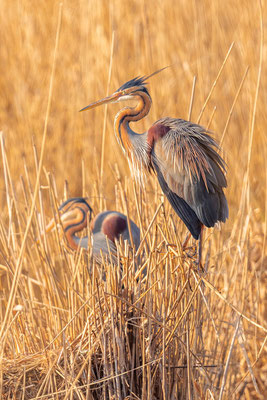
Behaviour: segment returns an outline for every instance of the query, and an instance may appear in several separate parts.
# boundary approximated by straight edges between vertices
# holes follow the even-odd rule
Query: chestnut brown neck
[[[123,149],[128,155],[131,151],[133,146],[133,137],[139,134],[131,130],[129,123],[133,121],[138,121],[145,117],[149,112],[152,103],[151,98],[149,94],[143,91],[138,91],[134,93],[137,100],[137,103],[135,107],[126,107],[119,111],[115,118],[115,133],[119,142]]]

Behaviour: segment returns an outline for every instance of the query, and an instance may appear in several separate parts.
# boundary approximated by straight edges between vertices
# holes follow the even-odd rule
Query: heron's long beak
[[[94,108],[99,106],[105,104],[109,103],[114,102],[120,98],[123,94],[121,90],[120,92],[116,92],[109,96],[95,102],[87,106],[80,110],[79,110],[80,112]]]
[[[54,219],[50,219],[52,220],[47,224],[45,228],[45,232],[48,233],[54,230],[56,226],[55,220]],[[35,241],[38,245],[40,244],[40,240],[38,239],[35,240]],[[44,236],[44,232],[42,232],[41,235],[42,238]]]
[[[56,226],[55,220],[53,218],[47,225],[45,229],[46,233],[48,233],[52,231]]]
[[[118,100],[125,100],[129,99],[129,95],[130,97],[134,91],[139,89],[139,87],[138,86],[134,86],[123,90],[117,91],[111,95],[95,102],[87,106],[80,110],[80,112],[94,108],[104,104],[115,102]]]

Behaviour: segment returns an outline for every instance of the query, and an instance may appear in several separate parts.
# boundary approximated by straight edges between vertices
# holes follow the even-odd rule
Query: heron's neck
[[[68,215],[71,220],[66,220],[62,222],[63,227],[64,231],[68,244],[73,250],[77,250],[79,246],[88,249],[88,237],[86,236],[82,238],[77,237],[75,234],[80,231],[87,227],[87,214],[88,208],[84,209],[84,205],[81,205],[70,212],[72,213]]]
[[[137,146],[142,139],[144,139],[145,134],[140,134],[135,132],[130,128],[129,123],[134,121],[138,121],[145,117],[148,113],[150,109],[152,103],[151,98],[149,94],[142,91],[135,92],[137,103],[135,107],[126,107],[118,112],[115,118],[115,132],[118,140],[124,151],[129,155],[135,150],[136,150]]]

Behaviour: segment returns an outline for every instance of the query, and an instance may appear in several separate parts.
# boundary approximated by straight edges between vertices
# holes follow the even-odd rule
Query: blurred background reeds
[[[159,1],[87,0],[44,1],[40,2],[2,0],[0,32],[0,136],[1,158],[0,181],[0,307],[1,337],[0,398],[8,399],[265,399],[267,395],[267,260],[266,241],[267,219],[267,143],[266,136],[267,114],[267,48],[263,33],[267,23],[266,2],[202,0]],[[113,91],[129,79],[150,73],[167,65],[172,66],[149,80],[149,88],[153,102],[150,114],[136,125],[139,132],[146,130],[154,121],[165,116],[188,118],[209,128],[222,147],[228,170],[228,187],[226,191],[230,212],[228,223],[205,231],[203,251],[204,271],[200,273],[195,264],[196,242],[191,239],[185,252],[181,246],[187,231],[162,194],[154,176],[147,177],[144,188],[132,179],[128,165],[113,133],[113,119],[120,104],[79,113],[79,109]],[[44,227],[56,214],[60,202],[72,196],[86,196],[95,213],[107,209],[114,209],[129,215],[141,228],[141,249],[135,258],[125,242],[118,246],[118,265],[111,265],[106,259],[99,265],[92,261],[90,250],[73,252],[66,245],[60,229],[46,236]]]

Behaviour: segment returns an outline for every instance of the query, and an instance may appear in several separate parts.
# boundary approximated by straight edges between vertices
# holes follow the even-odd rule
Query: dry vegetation
[[[65,0],[60,12],[59,3],[51,0],[39,2],[2,0],[0,32],[0,125],[1,135],[0,290],[1,348],[0,399],[267,399],[267,361],[266,347],[267,329],[267,265],[266,244],[267,168],[266,125],[267,73],[266,69],[267,49],[263,41],[261,25],[267,22],[265,9],[261,20],[260,3],[251,1],[127,1],[119,0],[105,1]],[[127,80],[170,64],[174,65],[150,80],[150,90],[154,102],[150,115],[137,126],[140,132],[157,119],[167,115],[188,118],[194,77],[196,81],[191,119],[210,127],[223,147],[228,169],[230,218],[221,229],[206,230],[204,248],[205,272],[200,274],[195,267],[194,240],[185,253],[180,247],[187,231],[164,199],[154,177],[148,178],[144,191],[129,178],[129,169],[113,134],[113,120],[117,107],[110,106],[105,117],[105,107],[81,114],[77,110],[112,91]],[[41,235],[60,201],[68,197],[86,195],[95,212],[108,208],[126,212],[140,225],[143,238],[140,269],[136,272],[127,248],[119,248],[124,274],[120,275],[117,267],[102,263],[108,279],[103,281],[98,267],[90,262],[90,254],[68,251],[56,232],[47,237]],[[105,151],[101,151],[104,137]],[[142,265],[148,274],[142,273]]]

